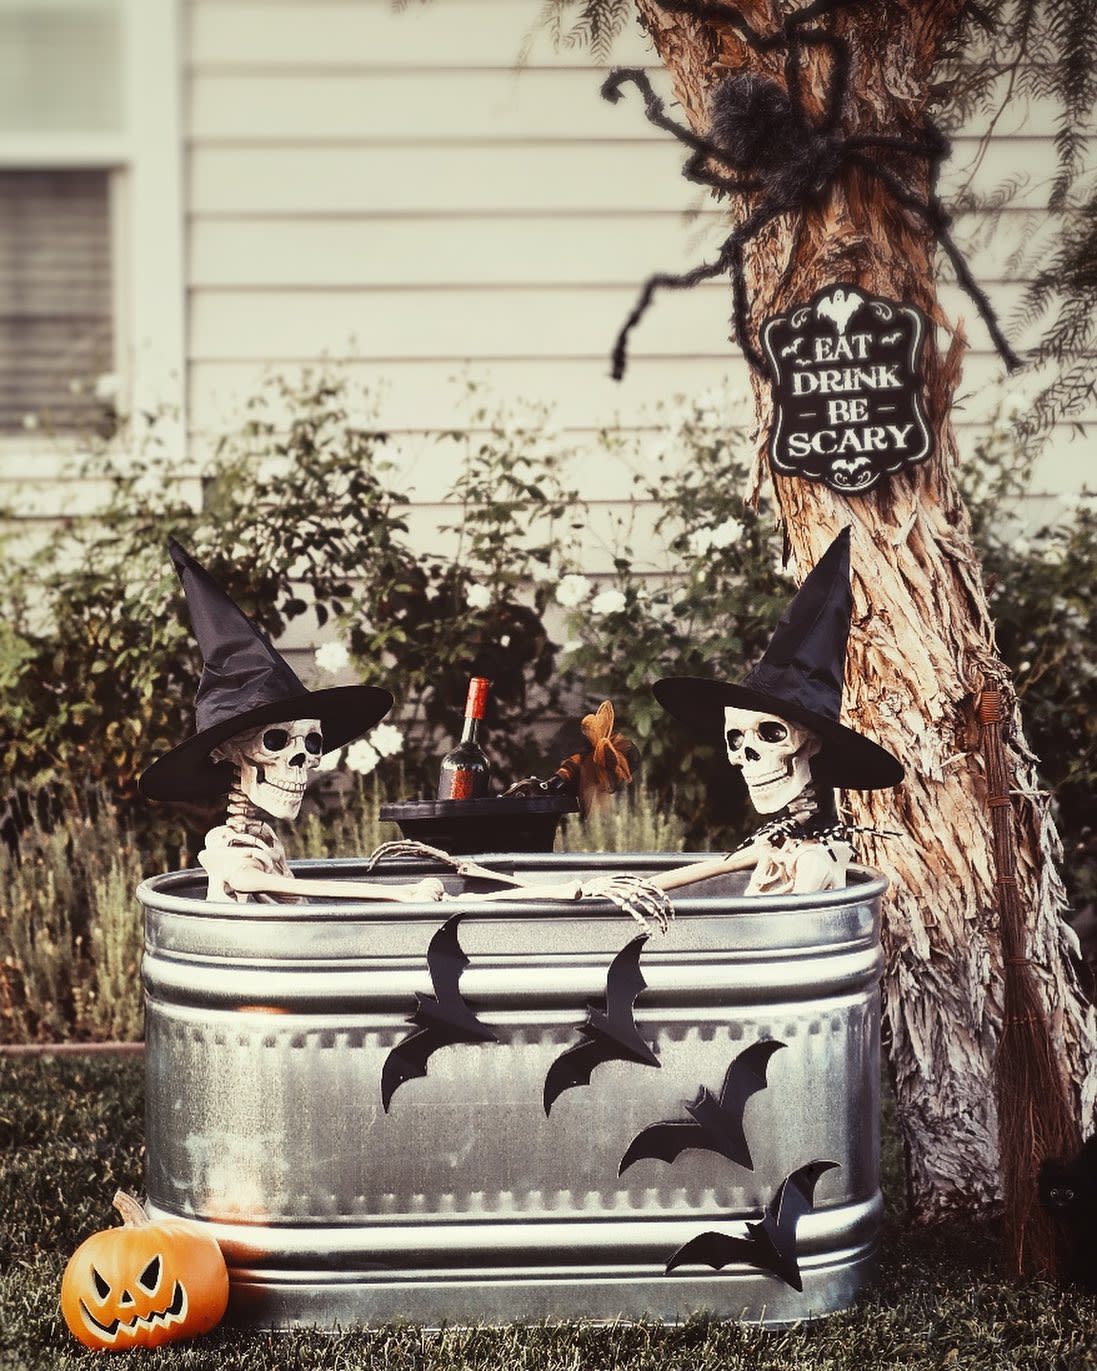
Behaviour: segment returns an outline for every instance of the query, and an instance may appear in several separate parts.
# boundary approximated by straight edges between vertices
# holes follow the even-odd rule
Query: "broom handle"
[[[1001,732],[1004,718],[1004,704],[1000,687],[986,687],[979,696],[977,714],[981,729],[981,739],[986,765],[987,800],[990,811],[999,906],[999,931],[1006,964],[1027,964],[1023,943],[1023,922],[1019,891],[1016,878],[1017,856],[1007,760]]]

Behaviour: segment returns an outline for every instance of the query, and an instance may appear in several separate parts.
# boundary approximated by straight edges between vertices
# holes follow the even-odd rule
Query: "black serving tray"
[[[487,852],[552,852],[559,819],[564,814],[578,811],[577,799],[572,795],[553,794],[528,797],[489,796],[462,800],[407,801],[382,804],[378,817],[398,823],[404,837],[459,855]]]

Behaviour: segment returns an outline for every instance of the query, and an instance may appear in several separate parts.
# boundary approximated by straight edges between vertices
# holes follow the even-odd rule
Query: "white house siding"
[[[727,231],[719,210],[681,176],[682,148],[647,124],[634,91],[616,108],[598,98],[603,72],[585,50],[554,52],[543,34],[532,38],[522,69],[515,64],[541,9],[539,0],[414,0],[398,12],[388,0],[178,0],[183,97],[185,242],[185,393],[191,458],[199,462],[271,370],[288,373],[328,358],[378,394],[381,422],[398,436],[419,535],[432,539],[453,456],[429,436],[460,421],[462,377],[483,382],[490,396],[547,402],[566,438],[583,449],[603,425],[649,430],[657,402],[723,385],[742,396],[747,372],[729,342],[727,283],[660,297],[633,337],[628,375],[622,384],[608,378],[608,350],[642,280],[653,268],[679,270],[707,258]],[[968,215],[957,236],[973,244],[972,263],[1018,345],[1034,335],[1010,322],[1023,288],[1009,259],[1047,223],[1042,211],[1054,169],[1051,111],[1008,108],[985,149],[975,127],[956,139],[944,194],[966,184],[976,162],[975,186],[988,190],[1021,173],[1028,178],[995,228]],[[969,453],[1000,398],[1001,366],[968,297],[946,285],[945,307],[965,320],[971,342],[957,412],[963,450]],[[1038,485],[1051,493],[1081,488],[1088,478],[1082,450],[1064,426],[1039,464]],[[579,476],[595,507],[594,532],[603,534],[630,476],[612,461],[583,461]],[[614,64],[652,64],[642,34],[633,26],[614,53]],[[589,570],[606,571],[609,553],[596,537]],[[52,484],[37,491],[36,514],[48,514]]]

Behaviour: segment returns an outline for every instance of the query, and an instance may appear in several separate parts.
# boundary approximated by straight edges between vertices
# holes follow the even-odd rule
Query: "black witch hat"
[[[372,728],[389,710],[394,700],[388,690],[364,684],[309,691],[259,628],[249,620],[216,581],[173,538],[168,547],[183,586],[194,631],[205,662],[196,697],[196,735],[155,760],[139,779],[140,790],[154,800],[207,800],[227,791],[231,782],[231,767],[211,760],[210,750],[237,734],[261,725],[299,718],[319,719],[325,751],[336,750]]]
[[[693,731],[719,737],[724,733],[724,707],[730,706],[774,714],[805,726],[818,735],[823,745],[812,761],[812,775],[818,784],[851,789],[890,788],[902,781],[904,770],[899,761],[882,747],[839,722],[852,603],[849,581],[849,527],[839,533],[786,609],[760,662],[738,683],[693,677],[674,677],[657,680],[652,690],[661,705]]]

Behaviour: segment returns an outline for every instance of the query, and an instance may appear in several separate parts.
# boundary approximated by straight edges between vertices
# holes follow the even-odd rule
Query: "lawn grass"
[[[797,1367],[831,1371],[885,1371],[889,1368],[1060,1371],[1097,1368],[1097,1298],[1059,1291],[1044,1283],[1013,1286],[995,1274],[995,1231],[988,1225],[956,1222],[918,1233],[905,1229],[898,1214],[900,1179],[893,1136],[885,1155],[885,1180],[890,1200],[878,1280],[853,1310],[812,1324],[774,1332],[732,1323],[693,1321],[673,1328],[650,1324],[521,1326],[425,1332],[398,1324],[342,1333],[260,1334],[220,1330],[195,1343],[127,1354],[143,1365],[252,1371],[375,1368],[379,1371],[780,1371]],[[0,1061],[0,1368],[41,1371],[99,1364],[100,1354],[83,1350],[69,1337],[58,1312],[58,1285],[66,1258],[87,1234],[114,1222],[110,1201],[117,1186],[140,1192],[143,1172],[143,1064],[140,1059],[34,1058]]]

